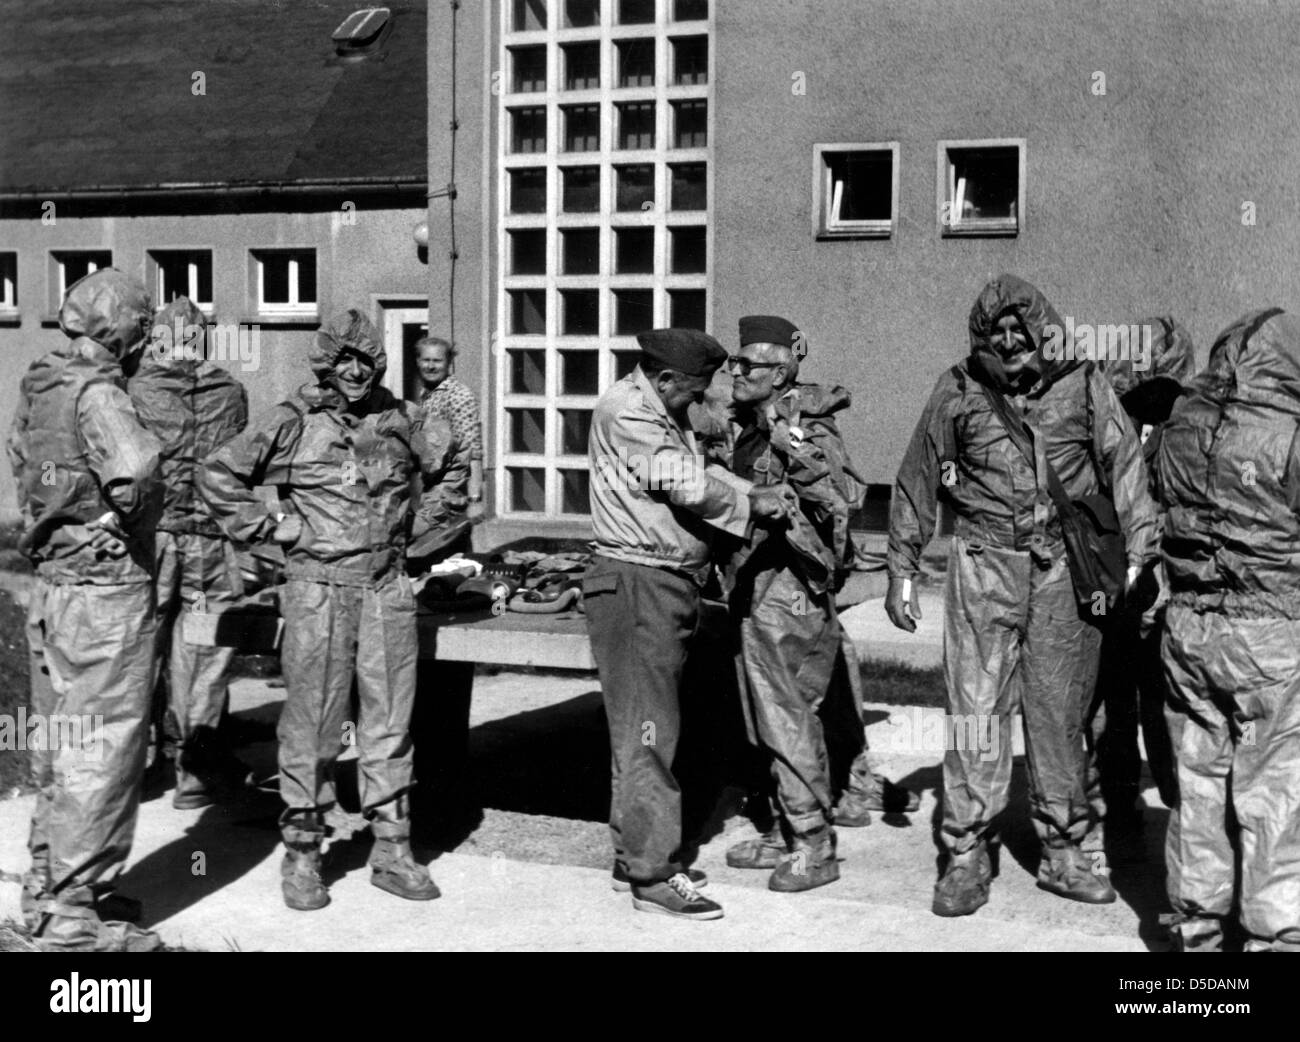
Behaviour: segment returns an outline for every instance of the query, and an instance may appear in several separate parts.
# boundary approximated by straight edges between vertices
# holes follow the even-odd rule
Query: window
[[[180,296],[186,296],[199,307],[206,310],[211,309],[213,301],[212,286],[213,266],[211,250],[155,250],[149,251],[147,267],[152,274],[152,290],[155,302],[159,307]]]
[[[696,148],[703,148],[707,146],[707,102],[703,100],[673,101],[674,129],[674,147],[679,149]]]
[[[635,367],[639,354],[635,334],[674,322],[702,329],[712,316],[708,186],[712,136],[710,5],[699,0],[551,0],[536,4],[499,0],[501,32],[493,67],[507,70],[507,91],[496,101],[497,245],[497,380],[492,397],[492,471],[504,518],[576,518],[589,514],[588,434],[598,395]]]
[[[515,93],[546,91],[546,80],[547,62],[545,46],[530,46],[511,49],[513,71],[512,88]]]
[[[888,238],[892,233],[896,222],[899,175],[897,142],[864,144],[820,144],[814,146],[814,182],[813,235],[819,239],[850,238]]]
[[[258,313],[315,315],[317,309],[317,280],[316,251],[312,249],[269,249],[252,251],[255,280],[257,307]]]
[[[997,139],[996,140],[940,141],[938,149],[938,204],[940,229],[943,236],[1014,236],[1024,227],[1025,139]]]
[[[652,149],[655,145],[655,102],[635,102],[617,105],[618,114],[619,134],[617,147],[621,150],[642,149]]]
[[[55,315],[59,310],[67,290],[76,282],[90,273],[112,266],[112,252],[104,250],[62,250],[51,252],[50,286],[51,294],[49,312]]]
[[[599,88],[601,64],[600,43],[595,41],[567,45],[563,47],[565,74],[565,88],[571,91]]]
[[[618,42],[618,87],[632,87],[653,86],[655,77],[655,41],[649,38]]]
[[[0,252],[0,313],[7,312],[15,312],[17,308],[17,252]]]
[[[516,108],[510,111],[512,134],[511,150],[516,153],[537,153],[546,151],[546,109],[543,107]]]
[[[672,39],[673,55],[673,84],[678,85],[700,85],[708,83],[708,36],[692,36]]]
[[[562,108],[565,136],[564,149],[571,152],[600,151],[600,106],[596,104],[588,105],[566,106]]]

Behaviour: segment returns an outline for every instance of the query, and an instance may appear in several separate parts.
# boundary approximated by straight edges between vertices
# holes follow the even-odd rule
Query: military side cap
[[[779,316],[753,315],[742,317],[739,321],[740,346],[758,343],[767,343],[789,347],[794,347],[795,339],[798,329],[794,324]]]
[[[680,328],[665,328],[651,330],[636,334],[643,356],[665,368],[676,370],[690,376],[706,375],[717,369],[726,361],[727,355],[725,350],[715,338],[699,330]]]

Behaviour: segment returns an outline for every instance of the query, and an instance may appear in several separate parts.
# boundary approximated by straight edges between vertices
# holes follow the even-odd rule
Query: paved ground
[[[234,810],[174,811],[167,795],[145,802],[123,891],[144,897],[150,922],[172,943],[210,949],[279,950],[579,949],[1014,950],[1144,950],[1162,903],[1158,849],[1148,863],[1115,868],[1121,902],[1100,909],[1061,901],[1034,888],[1034,842],[1023,814],[1023,765],[1018,758],[1017,789],[1020,793],[990,904],[969,920],[940,920],[927,911],[937,855],[930,836],[940,753],[934,739],[933,711],[871,706],[869,734],[886,773],[924,793],[920,813],[841,832],[842,880],[807,895],[776,895],[765,890],[765,873],[727,869],[722,858],[727,844],[754,833],[747,819],[737,815],[719,825],[696,861],[712,878],[711,892],[727,909],[724,921],[691,924],[632,911],[628,897],[609,890],[600,796],[566,782],[566,763],[597,771],[605,756],[595,683],[589,678],[502,674],[478,679],[471,717],[471,763],[482,806],[470,833],[450,853],[420,848],[445,894],[429,904],[405,903],[368,885],[366,835],[334,843],[327,860],[334,904],[319,913],[294,913],[284,908],[279,898],[276,800],[270,795]],[[0,918],[16,915],[30,797],[0,802]],[[283,690],[245,679],[235,685],[234,707],[242,720],[273,718]],[[494,787],[489,780],[514,768],[534,750],[535,785]],[[1153,844],[1166,816],[1151,790],[1148,815]],[[268,742],[251,749],[252,760],[269,768],[273,747]],[[538,854],[514,841],[542,828]]]

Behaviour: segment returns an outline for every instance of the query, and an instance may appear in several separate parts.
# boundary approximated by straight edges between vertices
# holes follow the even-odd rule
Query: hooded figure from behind
[[[186,643],[182,612],[214,612],[234,602],[242,580],[235,574],[234,553],[197,491],[197,473],[203,461],[244,429],[247,423],[247,396],[243,386],[230,373],[206,359],[206,316],[191,300],[181,296],[157,311],[149,345],[127,387],[142,423],[158,437],[162,445],[163,509],[155,544],[159,663],[167,662],[154,717],[178,741],[174,807],[193,810],[211,804],[215,794],[248,773],[221,745],[218,730],[227,696],[226,674],[235,651],[230,647],[203,647]],[[169,718],[164,724],[157,709],[165,709]]]
[[[970,312],[970,355],[940,377],[916,427],[898,475],[891,507],[887,610],[895,626],[914,631],[919,613],[915,599],[922,552],[933,534],[940,500],[955,516],[945,591],[944,663],[950,714],[975,730],[945,753],[942,841],[949,858],[935,890],[933,911],[944,916],[971,914],[988,900],[994,820],[1007,804],[1012,765],[1011,718],[1018,701],[1026,730],[1032,820],[1042,849],[1037,885],[1059,896],[1095,904],[1116,900],[1106,874],[1096,871],[1101,854],[1082,850],[1095,822],[1087,791],[1088,765],[1081,734],[1095,687],[1101,631],[1078,611],[1058,515],[1045,487],[1049,461],[1072,499],[1104,489],[1112,495],[1124,533],[1131,582],[1154,552],[1156,518],[1137,439],[1109,384],[1090,362],[1046,358],[1041,346],[1061,320],[1039,290],[1016,276],[1002,274],[984,287]],[[1011,439],[985,392],[1003,395],[1032,430],[1036,459],[1031,463]],[[904,583],[912,583],[912,604],[904,604]]]
[[[1223,331],[1212,348],[1208,368],[1195,379],[1167,422],[1155,464],[1156,489],[1167,513],[1162,547],[1170,596],[1163,649],[1170,698],[1166,715],[1177,765],[1178,804],[1165,837],[1173,941],[1183,950],[1221,950],[1227,921],[1238,916],[1247,950],[1300,950],[1300,670],[1300,319],[1276,309],[1247,314]]]
[[[326,814],[335,804],[334,770],[347,720],[354,677],[361,702],[355,735],[360,765],[360,801],[376,840],[370,860],[374,885],[402,897],[421,901],[438,897],[438,888],[411,856],[409,801],[414,780],[409,729],[416,682],[417,640],[413,589],[405,571],[405,552],[411,525],[413,483],[434,484],[451,446],[445,430],[427,422],[416,405],[399,400],[381,384],[387,360],[378,331],[364,314],[350,308],[320,329],[307,359],[315,378],[208,459],[198,478],[201,493],[228,537],[244,543],[277,542],[286,552],[281,608],[285,624],[282,653],[288,696],[279,724],[281,795],[286,805],[280,821],[286,853],[281,869],[285,904],[300,911],[322,908],[330,900],[319,875]],[[254,492],[257,486],[276,486],[282,505],[274,508]]]
[[[1165,612],[1163,569],[1158,560],[1150,562],[1137,581],[1133,595],[1123,604],[1118,624],[1109,626],[1103,640],[1097,692],[1088,730],[1097,761],[1092,798],[1097,815],[1105,821],[1107,847],[1124,859],[1144,860],[1143,813],[1138,805],[1141,762],[1137,733],[1140,721],[1147,761],[1165,806],[1172,808],[1178,802],[1172,755],[1164,714],[1166,688],[1160,650]],[[1132,422],[1141,443],[1151,489],[1154,497],[1154,462],[1166,420],[1195,373],[1195,347],[1189,332],[1170,316],[1157,316],[1140,321],[1136,326],[1143,338],[1141,348],[1135,344],[1128,357],[1098,363]]]
[[[89,722],[90,733],[64,734],[33,752],[34,778],[39,789],[29,844],[33,863],[24,881],[23,913],[38,945],[49,950],[153,950],[160,939],[117,919],[140,910],[112,894],[132,844],[147,744],[149,699],[153,683],[153,529],[159,507],[159,441],[141,426],[124,386],[123,374],[133,371],[150,330],[152,307],[143,286],[120,270],[104,268],[70,286],[60,310],[60,325],[69,340],[31,365],[21,382],[18,410],[7,444],[25,526],[20,545],[37,570],[28,613],[32,710],[37,719]]]

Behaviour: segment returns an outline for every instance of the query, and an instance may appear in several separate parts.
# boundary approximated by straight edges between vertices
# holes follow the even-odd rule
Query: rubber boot
[[[779,892],[797,892],[809,890],[837,881],[840,877],[838,860],[836,856],[836,839],[834,830],[829,824],[810,833],[794,836],[791,851],[785,855],[769,877],[768,889]]]
[[[868,794],[851,791],[844,791],[834,809],[834,823],[837,827],[854,828],[866,827],[872,822],[871,809]]]
[[[789,850],[778,825],[774,825],[768,832],[756,838],[742,841],[728,848],[725,856],[726,864],[731,867],[746,869],[773,869],[777,867],[782,857],[786,856]]]
[[[1104,853],[1100,851],[1085,852],[1074,846],[1045,848],[1038,872],[1037,887],[1070,900],[1091,904],[1106,904],[1116,902],[1117,895],[1109,879],[1109,871]]]
[[[161,938],[155,933],[141,929],[126,922],[102,920],[92,907],[62,904],[43,900],[32,939],[40,950],[48,952],[145,952],[156,951],[164,947]]]
[[[371,883],[384,891],[409,900],[424,901],[439,898],[440,891],[425,868],[414,861],[408,839],[384,839],[376,838],[369,862],[372,868]]]
[[[308,911],[322,909],[330,903],[330,898],[321,878],[321,845],[319,840],[286,842],[286,852],[281,866],[282,892],[286,905],[293,910]]]
[[[972,914],[988,902],[990,884],[993,873],[988,848],[985,842],[981,841],[967,852],[951,854],[943,874],[935,885],[932,903],[932,913],[944,917],[958,917]]]
[[[1224,948],[1225,934],[1223,920],[1213,917],[1198,917],[1186,916],[1179,913],[1167,913],[1160,916],[1160,924],[1166,928],[1172,951],[1181,952],[1222,952]]]

